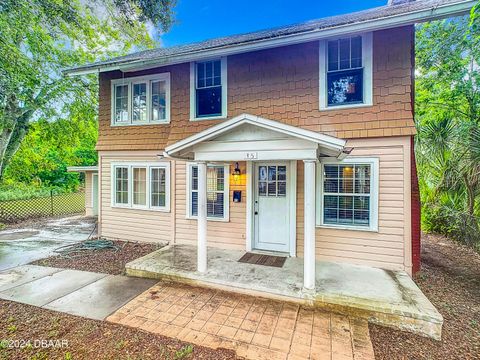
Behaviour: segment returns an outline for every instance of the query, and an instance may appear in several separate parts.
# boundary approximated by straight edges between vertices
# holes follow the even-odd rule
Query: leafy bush
[[[50,195],[52,190],[56,194],[61,194],[70,192],[73,190],[63,187],[40,187],[22,184],[23,183],[19,183],[15,185],[4,185],[0,186],[0,201],[17,200],[23,200],[40,197],[45,197]]]
[[[467,212],[459,210],[446,204],[439,204],[430,203],[422,207],[422,226],[424,231],[442,234],[462,243],[474,248],[478,251],[480,251],[480,241],[479,220],[478,216],[468,214]]]

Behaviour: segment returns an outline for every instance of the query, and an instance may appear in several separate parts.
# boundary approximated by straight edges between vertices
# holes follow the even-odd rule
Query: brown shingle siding
[[[319,54],[318,42],[313,42],[236,55],[228,57],[228,119],[245,112],[289,124],[343,138],[357,138],[408,135],[415,133],[411,100],[413,87],[412,68],[413,26],[374,32],[373,39],[373,106],[346,109],[319,111]],[[124,74],[125,77],[165,72],[171,72],[171,124],[114,127],[110,126],[110,79],[122,77],[122,72],[100,73],[99,129],[98,150],[161,150],[166,146],[222,121],[218,120],[190,121],[190,68],[188,63]]]

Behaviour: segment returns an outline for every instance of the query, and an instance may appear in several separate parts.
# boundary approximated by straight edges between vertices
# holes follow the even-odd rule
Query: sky
[[[161,43],[165,46],[171,46],[189,43],[217,37],[237,34],[259,30],[311,20],[339,14],[348,13],[374,7],[385,5],[388,0],[320,0],[316,1],[308,0],[233,0],[177,0],[176,13],[176,23],[169,32],[161,36]]]

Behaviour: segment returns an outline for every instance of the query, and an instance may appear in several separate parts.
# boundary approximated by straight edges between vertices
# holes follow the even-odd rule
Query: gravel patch
[[[417,284],[444,317],[444,322],[441,341],[437,341],[375,325],[370,325],[370,332],[376,359],[401,360],[440,359],[444,360],[457,359],[480,359],[480,255],[473,250],[441,236],[433,235],[424,235],[422,239],[422,270],[415,280]]]
[[[117,249],[84,250],[70,253],[68,256],[60,255],[53,256],[30,263],[36,265],[63,268],[103,273],[115,275],[124,274],[125,268],[125,264],[133,260],[148,254],[164,246],[159,244],[113,241]]]
[[[8,301],[0,300],[0,359],[150,359],[205,359],[220,360],[237,359],[235,352],[224,349],[211,349],[195,345],[125,326],[73,316],[31,306]],[[41,340],[47,347],[39,346]]]

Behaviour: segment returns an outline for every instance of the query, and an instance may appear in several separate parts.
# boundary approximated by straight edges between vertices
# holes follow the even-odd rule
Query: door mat
[[[266,266],[277,267],[282,268],[286,260],[286,257],[266,255],[251,253],[248,252],[242,256],[238,261],[239,262]]]

